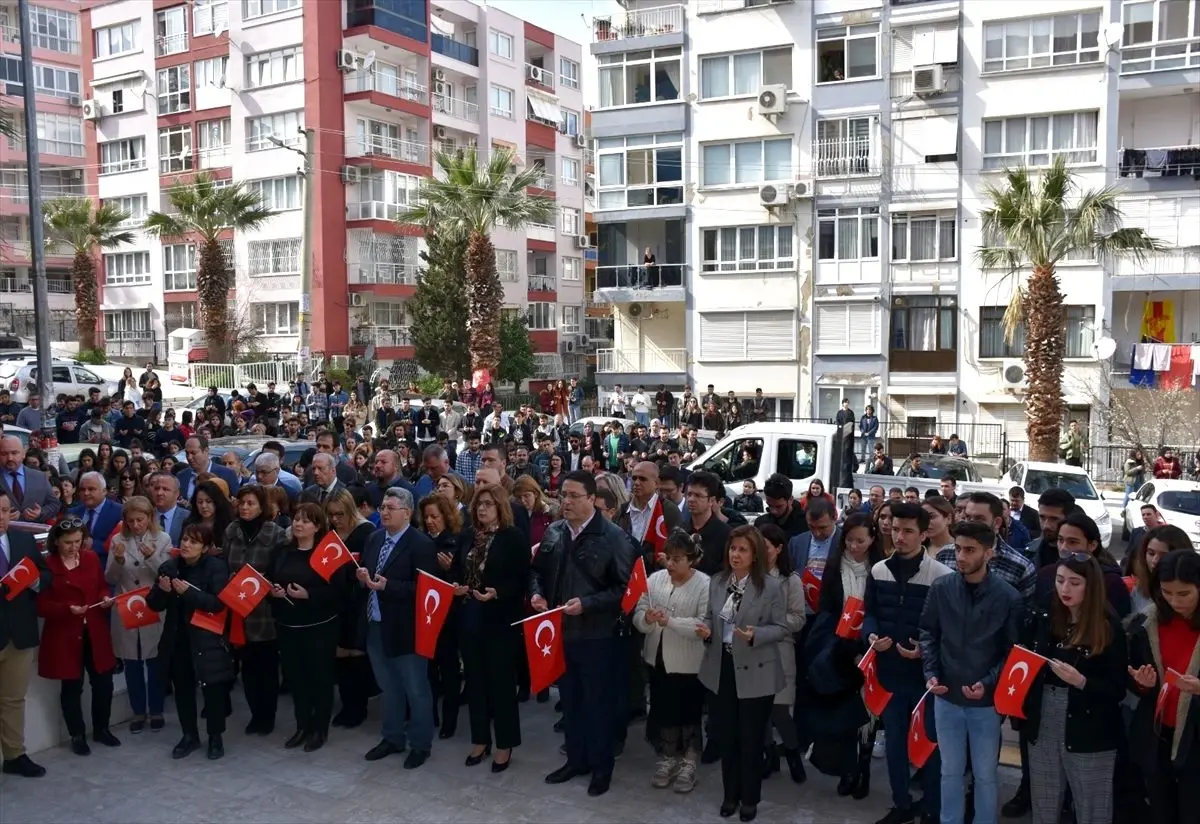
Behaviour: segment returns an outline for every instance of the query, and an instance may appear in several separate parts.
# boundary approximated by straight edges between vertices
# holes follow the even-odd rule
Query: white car
[[[1200,483],[1185,480],[1151,479],[1143,484],[1129,502],[1123,513],[1125,535],[1142,524],[1140,508],[1147,503],[1155,506],[1166,523],[1182,529],[1188,536],[1195,548],[1200,552]]]
[[[118,382],[103,379],[89,367],[72,360],[53,359],[51,377],[55,394],[62,393],[87,397],[90,388],[98,388],[103,395],[112,396],[116,391]],[[0,361],[0,387],[9,390],[13,402],[23,404],[28,403],[29,387],[37,381],[37,364],[36,357]]]
[[[1104,503],[1088,473],[1084,469],[1066,464],[1022,461],[1014,465],[1004,477],[1002,483],[1019,486],[1025,491],[1027,505],[1036,509],[1040,494],[1050,488],[1063,488],[1074,496],[1077,504],[1096,524],[1101,534],[1102,547],[1108,548],[1111,540],[1113,525]]]

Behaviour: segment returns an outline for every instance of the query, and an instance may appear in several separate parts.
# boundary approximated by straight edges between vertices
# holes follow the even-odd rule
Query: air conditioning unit
[[[635,302],[630,304],[627,311],[630,317],[636,318],[641,316],[644,311],[644,306],[640,303]]]
[[[790,199],[790,194],[789,185],[785,183],[778,184],[765,184],[761,186],[759,190],[760,204],[765,207],[772,208],[786,205]]]
[[[435,69],[434,74],[434,80],[438,82],[442,82],[446,80],[446,74],[444,70],[440,69]]]
[[[587,348],[591,343],[589,336],[585,334],[582,334],[577,337],[577,346],[580,348]]]
[[[447,134],[446,128],[438,125],[435,129],[435,137],[440,140],[446,138]]]
[[[945,91],[945,80],[942,65],[916,66],[912,71],[913,89],[916,96],[928,96],[939,95]]]
[[[787,112],[787,86],[783,84],[772,84],[760,88],[758,95],[758,113],[762,116],[778,116]]]
[[[526,67],[527,78],[540,82],[541,80],[542,70],[538,67],[531,64],[527,64]]]
[[[83,120],[98,121],[101,117],[101,108],[99,102],[94,99],[83,100],[81,105],[82,113]]]
[[[362,168],[354,165],[341,166],[341,178],[343,183],[350,184],[359,182],[362,178]]]
[[[582,149],[587,148],[588,140],[584,134],[574,134],[573,139],[575,147]]]
[[[1003,384],[1007,387],[1014,388],[1019,388],[1024,386],[1026,381],[1025,366],[1022,360],[1018,359],[1007,359],[1002,362],[1001,376]]]
[[[350,306],[358,308],[366,306],[366,297],[363,293],[355,292],[351,292],[349,298]]]
[[[799,179],[791,186],[791,197],[798,199],[804,199],[813,197],[814,193],[814,181],[811,179]]]
[[[358,61],[358,57],[355,52],[345,49],[341,49],[338,53],[338,67],[340,71],[347,72],[353,71],[357,69]]]
[[[80,96],[76,95],[70,95],[68,98],[68,104],[74,106],[79,106],[81,102]]]
[[[576,347],[576,342],[573,337],[569,336],[559,340],[559,354],[566,355],[574,354]]]
[[[592,247],[589,235],[578,235],[576,238],[576,248],[581,249],[587,249]]]

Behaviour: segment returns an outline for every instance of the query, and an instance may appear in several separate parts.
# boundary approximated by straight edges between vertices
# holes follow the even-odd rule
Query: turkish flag
[[[842,614],[836,629],[836,635],[843,638],[853,640],[860,638],[865,614],[864,603],[862,599],[851,596],[845,600]]]
[[[422,570],[418,570],[416,594],[416,611],[415,650],[417,654],[428,659],[434,659],[438,638],[453,602],[454,594],[454,586]]]
[[[35,563],[30,556],[25,556],[0,580],[6,587],[6,600],[11,601],[39,579],[39,572]]]
[[[336,571],[346,564],[354,562],[347,548],[335,531],[330,530],[320,542],[312,551],[310,557],[310,565],[327,583]]]
[[[245,564],[229,581],[217,597],[234,612],[244,618],[256,609],[269,593],[271,585],[251,564]]]
[[[662,498],[658,497],[647,528],[643,541],[651,545],[655,554],[663,553],[666,547],[668,528],[663,509]]]
[[[160,614],[148,607],[145,597],[151,589],[147,586],[118,595],[115,599],[117,613],[124,628],[130,630],[153,625],[159,622]]]
[[[1003,671],[995,692],[994,701],[995,708],[998,714],[1024,719],[1023,704],[1034,679],[1045,664],[1047,659],[1017,644],[1012,649],[1005,663]]]
[[[864,703],[870,712],[877,717],[881,716],[893,694],[883,688],[878,678],[876,667],[877,665],[875,648],[870,648],[857,665],[864,675]]]
[[[177,558],[181,556],[181,550],[176,547],[172,547],[169,551],[169,555],[173,558]]]
[[[232,646],[237,647],[245,646],[247,642],[245,631],[245,618],[235,611],[231,615],[229,637],[229,641]]]
[[[226,621],[227,610],[223,609],[217,612],[209,612],[197,609],[193,611],[190,621],[191,625],[218,635],[223,635]]]
[[[1135,576],[1128,576],[1121,578],[1126,587],[1128,592],[1132,594],[1137,584],[1137,580]]]
[[[530,674],[530,690],[534,693],[540,692],[548,688],[565,673],[565,657],[563,651],[561,622],[563,613],[560,609],[552,612],[544,613],[525,620],[522,626]]]
[[[633,566],[621,605],[623,613],[630,613],[636,606],[641,596],[648,593],[648,584],[645,566],[643,558],[639,556]]]
[[[1163,683],[1160,688],[1156,703],[1153,720],[1155,725],[1160,724],[1170,701],[1171,690],[1178,691],[1181,674],[1171,668],[1168,668]],[[1177,715],[1177,710],[1173,714]],[[1172,723],[1176,720],[1172,718]]]
[[[918,704],[911,716],[908,739],[908,755],[911,763],[919,769],[925,766],[926,762],[937,748],[937,743],[930,740],[926,732],[925,719],[925,709],[927,705],[928,697],[928,692]]]
[[[818,612],[821,583],[820,579],[811,569],[806,568],[801,577],[804,592],[805,602],[811,612]]]

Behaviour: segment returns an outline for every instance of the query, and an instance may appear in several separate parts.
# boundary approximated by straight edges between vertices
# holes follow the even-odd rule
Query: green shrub
[[[421,394],[436,397],[440,394],[443,386],[443,379],[435,375],[427,375],[417,379],[416,384]]]
[[[105,350],[101,348],[85,350],[79,351],[75,358],[82,363],[92,365],[104,365],[109,363]]]

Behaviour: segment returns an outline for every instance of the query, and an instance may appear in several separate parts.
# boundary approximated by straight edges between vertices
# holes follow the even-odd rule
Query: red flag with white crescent
[[[801,577],[806,605],[811,612],[815,613],[819,611],[819,603],[821,584],[821,580],[810,568],[806,568]]]
[[[130,630],[153,625],[159,622],[161,614],[147,607],[146,596],[150,591],[151,587],[147,586],[118,595],[114,599],[117,613],[124,628]]]
[[[1137,580],[1135,576],[1126,576],[1121,579],[1128,591],[1131,595],[1137,584]]]
[[[272,586],[251,564],[245,564],[230,580],[218,595],[219,599],[234,612],[243,617],[249,616],[267,596]]]
[[[39,579],[39,572],[35,563],[29,556],[25,556],[15,565],[9,571],[0,581],[5,584],[6,592],[5,599],[10,601],[14,599]]]
[[[438,639],[452,604],[454,596],[454,586],[422,570],[418,570],[418,575],[415,604],[415,653],[428,659],[434,659]]]
[[[668,534],[668,530],[661,497],[657,497],[655,506],[651,515],[649,525],[643,540],[652,546],[655,555],[665,551]]]
[[[1016,644],[1012,649],[1006,661],[994,695],[995,708],[998,714],[1025,719],[1023,705],[1033,681],[1048,659]]]
[[[928,691],[911,715],[907,749],[910,762],[919,769],[924,767],[929,758],[937,748],[937,743],[929,739],[926,729],[925,720],[925,710],[929,696]]]
[[[335,530],[330,530],[312,551],[310,557],[310,567],[328,582],[336,571],[346,564],[353,562],[350,552]]]
[[[622,611],[627,614],[633,611],[642,595],[648,593],[648,584],[645,566],[643,558],[639,556],[634,563],[621,604]]]
[[[864,675],[864,684],[863,697],[865,705],[874,716],[880,717],[892,697],[892,693],[884,689],[878,677],[877,668],[876,652],[874,648],[870,648],[857,665]]]
[[[213,633],[219,635],[224,635],[226,620],[228,610],[222,609],[216,612],[212,612],[196,609],[193,613],[189,623],[193,626]]]
[[[842,614],[836,629],[836,635],[843,638],[853,640],[860,638],[865,614],[865,608],[863,599],[852,596],[845,600]]]
[[[558,609],[551,612],[540,614],[526,620],[522,624],[526,653],[529,665],[531,692],[536,693],[547,689],[565,673],[566,668],[562,642],[562,610]]]

